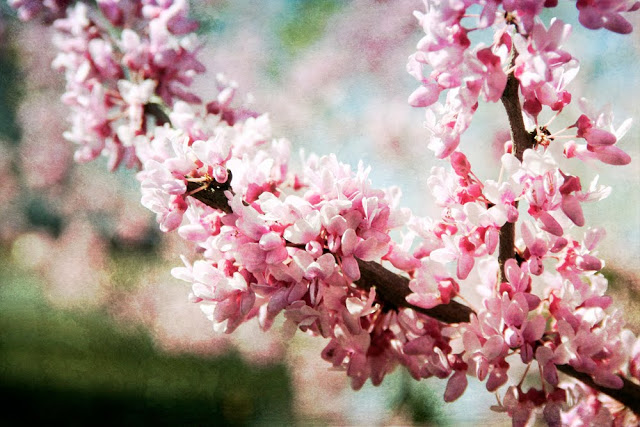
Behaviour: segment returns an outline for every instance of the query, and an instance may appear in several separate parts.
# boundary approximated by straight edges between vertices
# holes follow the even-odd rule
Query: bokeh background
[[[192,252],[176,235],[160,235],[150,213],[140,206],[135,171],[107,172],[105,162],[73,165],[73,147],[61,137],[66,128],[66,111],[59,99],[65,87],[61,76],[49,66],[55,54],[51,44],[52,30],[41,22],[19,23],[2,0],[0,24],[0,400],[8,410],[0,411],[0,423],[63,420],[68,424],[97,424],[334,425],[510,425],[508,418],[488,411],[495,398],[474,381],[463,397],[453,404],[442,404],[443,380],[415,382],[399,369],[378,388],[367,384],[360,392],[352,392],[343,373],[334,371],[319,357],[324,341],[298,333],[293,341],[282,341],[277,327],[265,334],[254,324],[245,325],[232,335],[217,335],[197,306],[187,302],[188,286],[170,276],[169,269],[180,264],[179,254]],[[200,56],[210,72],[195,83],[204,100],[214,95],[216,71],[237,81],[242,92],[258,111],[269,111],[276,136],[288,137],[296,151],[334,154],[354,167],[360,161],[372,166],[371,180],[379,187],[394,185],[402,187],[404,204],[420,215],[437,214],[425,185],[431,168],[438,163],[427,149],[422,111],[407,106],[406,99],[417,85],[404,66],[422,34],[411,11],[423,8],[421,0],[275,0],[193,1],[193,16],[202,22],[200,34],[207,45]],[[582,177],[600,176],[600,182],[614,187],[611,197],[584,210],[589,224],[605,227],[609,235],[601,247],[616,304],[625,308],[630,327],[638,334],[640,254],[640,129],[636,123],[619,145],[635,159],[628,167],[574,164]],[[575,27],[568,49],[583,65],[572,87],[575,99],[583,95],[599,105],[611,103],[619,125],[626,117],[640,118],[639,32],[626,36],[585,29],[576,24],[575,3],[566,1],[553,11]],[[499,105],[482,104],[462,144],[480,178],[497,178],[499,150],[507,135],[505,115]]]

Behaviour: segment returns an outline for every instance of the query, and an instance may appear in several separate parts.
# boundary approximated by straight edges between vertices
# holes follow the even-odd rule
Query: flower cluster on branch
[[[198,45],[186,0],[98,0],[96,10],[81,2],[67,8],[65,16],[54,20],[59,54],[53,65],[66,74],[67,90],[62,100],[71,107],[69,140],[79,145],[75,159],[84,163],[104,154],[113,170],[120,165],[140,168],[142,204],[156,214],[161,231],[174,231],[197,248],[172,274],[192,284],[191,301],[199,303],[217,330],[229,333],[253,317],[267,330],[282,313],[284,331],[291,336],[298,330],[329,340],[320,357],[347,373],[355,390],[369,380],[376,385],[399,364],[416,379],[435,377],[448,380],[443,400],[452,402],[464,393],[470,375],[484,382],[491,393],[505,387],[493,410],[509,413],[515,425],[526,425],[536,411],[551,425],[574,425],[630,422],[640,410],[634,398],[640,388],[624,376],[640,380],[640,344],[606,294],[607,284],[596,248],[605,231],[588,225],[581,205],[604,199],[611,190],[593,180],[587,185],[570,172],[569,158],[624,166],[632,160],[617,144],[629,127],[629,121],[614,129],[610,110],[598,111],[581,99],[583,114],[568,121],[574,124],[556,131],[551,125],[573,99],[567,86],[578,72],[578,60],[561,47],[571,32],[570,26],[555,18],[546,27],[539,14],[557,1],[466,1],[425,0],[425,11],[414,13],[425,33],[406,68],[421,84],[409,97],[409,104],[424,109],[429,149],[450,165],[433,168],[428,184],[434,203],[443,209],[439,218],[419,218],[400,205],[400,189],[374,189],[369,178],[370,170],[360,163],[355,170],[333,156],[306,155],[301,171],[291,170],[289,141],[272,137],[269,115],[248,109],[236,95],[236,82],[216,76],[217,98],[206,104],[189,89],[193,76],[206,70],[197,57]],[[481,100],[505,104],[512,136],[501,159],[501,172],[493,179],[478,179],[461,147],[461,137],[468,128]],[[637,11],[640,4],[625,0],[578,2],[579,20],[585,27],[629,34],[631,26],[620,13]],[[22,19],[33,18],[39,10],[59,13],[67,2],[10,1]],[[523,381],[513,384],[508,377],[514,364],[539,370],[538,386],[523,390]],[[492,45],[472,45],[469,34],[478,31],[492,34]],[[475,310],[458,302],[473,291],[482,295],[482,304]],[[585,383],[562,383],[557,370],[581,379]],[[624,403],[631,411],[613,404],[598,392],[605,392]]]

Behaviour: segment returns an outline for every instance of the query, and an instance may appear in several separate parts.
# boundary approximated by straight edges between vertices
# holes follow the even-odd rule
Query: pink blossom
[[[467,386],[467,379],[466,372],[461,370],[459,371],[455,371],[449,379],[445,390],[444,397],[444,402],[452,402],[458,399],[464,392]]]
[[[478,104],[479,95],[491,102],[499,100],[506,84],[507,77],[503,70],[503,66],[507,59],[508,49],[504,48],[508,38],[500,39],[491,47],[476,46],[472,54],[469,50],[471,43],[467,35],[470,30],[461,24],[465,11],[472,3],[458,2],[426,2],[427,13],[414,12],[425,32],[425,36],[418,42],[416,54],[410,56],[406,70],[422,84],[409,98],[409,102],[413,107],[427,107],[425,127],[431,132],[429,147],[440,158],[445,158],[455,150],[459,143],[459,137],[468,127]],[[448,89],[445,104],[437,103],[440,93]],[[483,15],[481,25],[491,24],[487,15]],[[425,77],[424,68],[430,69],[429,75]],[[487,6],[485,12],[491,11],[494,6]]]
[[[632,25],[619,13],[637,11],[640,7],[640,3],[635,1],[623,0],[608,2],[593,0],[580,0],[576,3],[579,13],[579,20],[581,24],[587,28],[592,29],[606,28],[611,31],[622,34],[629,34],[632,30]]]
[[[32,19],[44,12],[46,19],[49,20],[63,16],[65,10],[71,2],[70,0],[8,0],[9,6],[17,10],[19,19],[23,21],[27,21]]]
[[[547,105],[555,109],[560,109],[570,101],[570,97],[561,102],[559,92],[568,81],[566,67],[572,67],[571,63],[572,57],[568,52],[560,49],[561,45],[565,42],[570,33],[571,27],[559,20],[553,19],[548,30],[539,22],[535,23],[528,37],[518,35],[514,39],[515,46],[519,54],[515,62],[516,69],[514,73],[520,82],[520,87],[525,98],[524,109],[535,118],[540,111],[542,105]]]
[[[508,222],[516,222],[519,216],[518,211],[515,207],[515,203],[518,197],[520,197],[522,190],[522,185],[516,181],[504,182],[500,184],[488,179],[485,183],[483,191],[484,196],[495,206],[490,207],[487,212],[492,220],[492,225],[501,226]]]
[[[589,425],[613,425],[614,418],[609,408],[600,401],[596,393],[588,388],[574,385],[573,389],[576,405],[561,415],[563,424],[568,426],[575,427]]]
[[[524,256],[527,261],[527,266],[530,272],[535,275],[540,275],[544,270],[543,261],[548,255],[550,248],[549,234],[545,235],[542,233],[537,233],[534,235],[533,227],[529,226],[526,222],[522,222],[521,229],[521,234],[526,247],[526,250]]]
[[[427,107],[437,102],[441,89],[437,84],[433,83],[428,85],[424,85],[415,90],[409,97],[408,101],[411,106],[416,107]]]
[[[187,208],[187,204],[182,196],[171,196],[167,193],[156,190],[151,190],[144,193],[141,202],[141,204],[156,214],[157,221],[162,231],[170,231],[178,228],[182,221],[182,217]]]
[[[457,277],[460,279],[466,279],[474,264],[474,256],[476,249],[475,244],[468,238],[463,236],[459,236],[455,238],[446,235],[442,235],[442,241],[444,244],[444,248],[437,249],[431,252],[430,257],[433,260],[444,264],[453,261],[457,261]]]
[[[547,3],[553,3],[543,0],[532,0],[528,1],[516,0],[505,0],[503,3],[504,10],[508,12],[517,12],[517,15],[522,23],[525,33],[531,33],[535,23],[535,19],[542,11],[544,7],[552,7],[554,6]]]
[[[142,124],[143,108],[149,101],[154,92],[156,82],[152,80],[146,80],[138,85],[133,84],[125,80],[117,80],[118,89],[123,100],[128,106],[128,113],[130,122],[134,129],[139,129]]]
[[[423,259],[421,267],[417,269],[416,277],[408,284],[413,293],[407,296],[407,301],[412,304],[426,308],[431,308],[440,304],[447,304],[459,291],[459,287],[455,280],[449,277],[442,265],[428,259]]]
[[[544,407],[543,413],[544,419],[549,426],[559,427],[562,426],[560,412],[562,407],[567,400],[565,391],[562,389],[555,389],[548,393],[544,389],[540,390],[532,387],[525,393],[520,386],[510,386],[505,393],[502,403],[492,409],[502,412],[503,411],[507,412],[513,418],[511,423],[515,426],[527,426],[536,408]]]
[[[631,124],[631,119],[626,120],[618,129],[614,129],[612,125],[613,117],[610,106],[606,106],[603,110],[599,111],[593,109],[585,99],[581,99],[581,107],[586,114],[581,115],[574,125],[578,130],[576,136],[584,139],[587,143],[586,147],[579,145],[572,141],[565,145],[565,154],[569,157],[596,158],[605,163],[615,165],[625,165],[631,162],[629,155],[614,145],[618,140],[624,136]]]
[[[502,97],[507,81],[507,74],[503,71],[504,55],[497,55],[493,53],[491,48],[485,48],[477,51],[476,55],[479,61],[482,65],[482,69],[478,72],[483,76],[483,84],[482,93],[487,102],[497,102]]]

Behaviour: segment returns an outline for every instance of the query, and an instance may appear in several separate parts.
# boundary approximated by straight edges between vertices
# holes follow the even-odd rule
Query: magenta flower
[[[571,26],[559,20],[553,19],[548,30],[538,21],[533,26],[530,36],[526,37],[518,35],[514,38],[514,44],[519,54],[515,62],[515,75],[519,80],[522,93],[525,98],[524,110],[536,118],[543,105],[549,106],[554,110],[560,110],[571,101],[570,95],[563,91],[564,87],[571,79],[575,72],[570,72],[577,67],[570,54],[560,48],[570,34]]]
[[[579,22],[587,28],[592,29],[606,28],[611,31],[622,34],[628,34],[633,30],[632,25],[620,13],[637,11],[640,7],[640,2],[627,0],[602,1],[596,0],[578,0],[576,6],[579,12]]]
[[[579,145],[572,141],[565,145],[565,154],[569,157],[595,158],[605,163],[615,165],[625,165],[630,163],[631,159],[629,155],[614,145],[618,140],[625,135],[631,124],[631,119],[626,120],[618,129],[614,129],[612,125],[613,117],[610,106],[605,107],[602,111],[597,111],[592,108],[585,99],[581,99],[581,107],[587,114],[581,115],[573,126],[578,129],[576,136],[584,139],[587,143],[586,147]]]

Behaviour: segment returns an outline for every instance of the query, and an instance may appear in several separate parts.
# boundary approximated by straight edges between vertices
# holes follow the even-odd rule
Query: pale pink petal
[[[411,106],[416,107],[427,107],[433,104],[438,100],[441,90],[438,84],[434,83],[429,83],[431,84],[420,86],[409,96],[408,101]]]
[[[345,231],[342,237],[341,242],[342,253],[347,256],[352,254],[358,242],[358,238],[355,231],[351,227]]]
[[[602,261],[596,257],[588,254],[586,254],[581,256],[577,257],[576,264],[579,268],[585,271],[596,271],[601,269],[603,265]]]
[[[357,261],[353,256],[342,257],[342,270],[345,275],[351,280],[356,281],[360,279],[360,273]]]
[[[621,149],[615,146],[609,146],[605,147],[602,147],[594,152],[595,156],[601,161],[607,164],[616,165],[628,165],[631,161],[631,157]]]
[[[471,271],[474,265],[474,258],[471,256],[466,254],[462,254],[458,260],[457,267],[457,277],[462,280],[466,279]]]
[[[609,132],[604,130],[595,128],[591,128],[585,133],[584,137],[589,145],[598,147],[601,146],[610,146],[616,143],[617,140],[616,136]]]
[[[563,235],[563,231],[562,227],[555,218],[553,218],[550,214],[546,212],[542,212],[539,218],[543,225],[542,229],[554,235],[559,237]]]
[[[630,22],[626,20],[623,16],[617,13],[613,13],[608,15],[606,20],[604,22],[604,27],[609,30],[621,34],[628,34],[633,31],[633,27]]]
[[[503,337],[498,335],[494,335],[486,341],[482,348],[482,352],[489,361],[491,361],[499,357],[505,350],[505,345]]]

